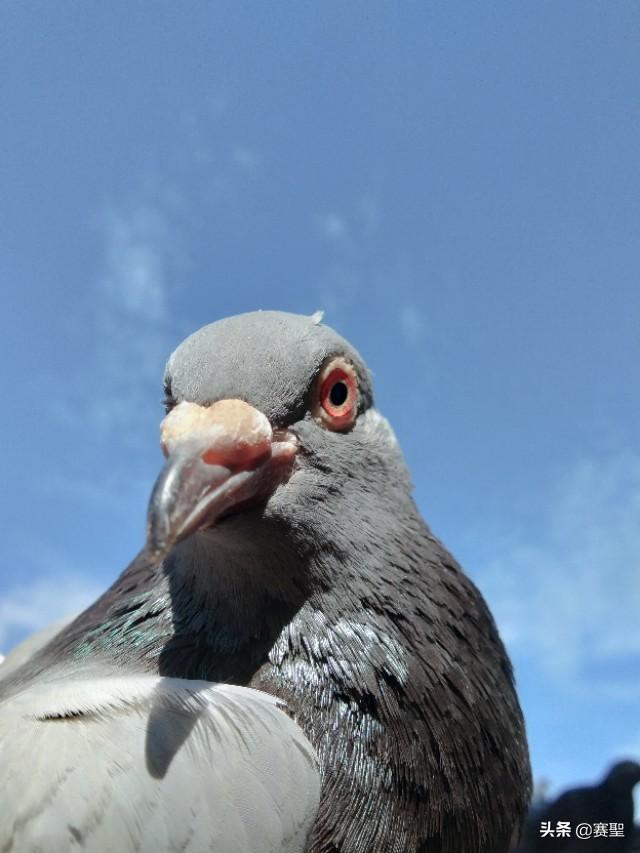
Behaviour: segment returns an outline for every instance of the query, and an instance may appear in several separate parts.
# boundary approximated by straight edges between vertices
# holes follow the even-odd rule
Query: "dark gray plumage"
[[[212,526],[204,525],[174,546],[159,565],[140,556],[96,603],[6,681],[4,696],[11,697],[55,667],[116,667],[120,671],[246,685],[281,698],[317,752],[322,772],[321,801],[308,849],[314,853],[406,853],[505,853],[518,835],[530,794],[530,772],[524,728],[509,661],[481,594],[422,521],[412,499],[408,473],[390,427],[374,408],[369,372],[353,348],[317,319],[274,312],[257,312],[210,324],[191,336],[170,357],[164,377],[168,409],[185,400],[206,407],[223,399],[240,398],[266,415],[277,430],[286,430],[299,442],[294,469],[261,503],[243,503]],[[346,428],[330,429],[317,414],[318,375],[333,356],[352,366],[357,383],[356,420]],[[153,732],[154,714],[149,714],[148,729]]]

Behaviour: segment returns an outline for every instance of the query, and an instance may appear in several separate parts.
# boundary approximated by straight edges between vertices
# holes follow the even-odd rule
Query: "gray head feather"
[[[313,379],[328,358],[338,354],[346,356],[352,363],[358,376],[361,412],[372,404],[371,380],[363,360],[351,345],[328,326],[318,325],[316,315],[309,317],[274,311],[258,311],[228,318],[206,326],[189,336],[172,354],[167,365],[164,378],[166,390],[176,402],[185,399],[205,405],[220,399],[239,398],[263,412],[276,427],[296,422],[305,415],[307,395]]]

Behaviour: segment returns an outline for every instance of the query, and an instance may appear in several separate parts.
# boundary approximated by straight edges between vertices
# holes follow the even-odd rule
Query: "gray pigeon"
[[[518,838],[530,795],[530,769],[522,714],[515,693],[511,666],[482,595],[422,520],[412,499],[409,476],[391,427],[374,407],[370,375],[359,353],[318,318],[275,312],[255,312],[215,322],[190,335],[169,358],[164,377],[167,414],[160,430],[167,461],[150,498],[146,547],[97,602],[0,681],[0,851],[212,851],[237,853],[505,853]]]

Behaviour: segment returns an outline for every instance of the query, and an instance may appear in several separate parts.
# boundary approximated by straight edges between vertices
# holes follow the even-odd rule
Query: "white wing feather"
[[[78,615],[74,613],[52,623],[30,635],[18,645],[13,648],[6,656],[0,655],[0,678],[4,678],[12,671],[16,669],[25,662],[37,651],[45,645]]]
[[[282,704],[268,695],[247,688],[141,675],[74,680],[49,678],[0,703],[0,851],[39,853],[70,851],[160,853],[164,851],[235,853],[297,853],[304,850],[318,808],[320,779],[315,752],[299,727],[281,710]]]

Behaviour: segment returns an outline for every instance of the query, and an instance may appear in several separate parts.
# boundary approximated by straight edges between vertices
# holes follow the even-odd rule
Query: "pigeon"
[[[392,428],[375,407],[370,374],[360,354],[316,314],[310,317],[274,311],[257,311],[220,320],[193,333],[171,354],[164,373],[165,411],[160,442],[166,461],[150,495],[145,546],[111,588],[0,682],[0,850],[218,851],[222,853],[506,853],[518,839],[530,796],[531,776],[525,729],[509,660],[488,607],[475,585],[425,524],[413,500],[409,475]]]
[[[531,813],[527,822],[521,849],[522,853],[537,853],[541,851],[568,853],[587,849],[596,853],[608,853],[612,851],[630,851],[634,849],[634,816],[633,789],[640,781],[640,764],[634,761],[626,760],[614,763],[598,785],[573,788],[564,792],[555,800],[541,804]],[[578,826],[587,824],[589,836],[585,838],[578,834]]]

